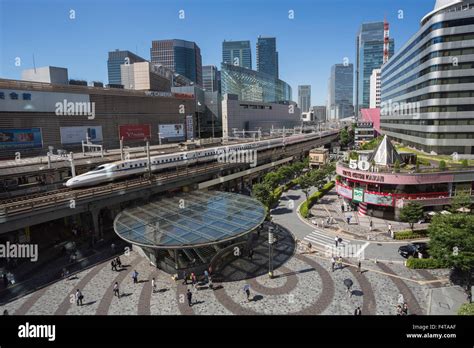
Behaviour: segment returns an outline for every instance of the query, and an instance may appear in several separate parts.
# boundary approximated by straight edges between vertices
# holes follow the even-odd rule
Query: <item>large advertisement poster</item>
[[[391,206],[393,205],[393,201],[392,196],[388,195],[379,195],[371,193],[365,192],[364,197],[364,202],[376,205],[387,206]]]
[[[163,139],[180,140],[184,140],[185,136],[184,128],[184,124],[161,124],[163,125],[159,125],[159,134],[162,140]]]
[[[353,191],[353,201],[358,202],[363,202],[364,192],[363,188],[354,188]]]
[[[60,130],[61,142],[63,145],[70,144],[79,144],[83,141],[87,140],[88,137],[91,142],[100,142],[103,140],[102,131],[102,126],[79,126],[77,127],[61,127]]]
[[[40,148],[43,146],[42,139],[41,128],[32,128],[12,129],[0,129],[0,149],[11,149],[34,148]]]
[[[151,126],[148,124],[129,124],[125,125],[119,125],[119,138],[123,138],[123,140],[139,140],[150,139],[151,135]]]
[[[337,190],[338,194],[347,198],[353,199],[352,198],[352,189],[348,188],[338,185],[337,186]]]
[[[193,118],[193,115],[187,115],[186,118],[186,136],[187,140],[190,140],[194,138]]]

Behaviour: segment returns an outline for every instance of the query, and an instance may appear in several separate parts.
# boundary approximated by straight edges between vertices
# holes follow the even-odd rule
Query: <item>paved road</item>
[[[305,200],[305,194],[299,188],[295,188],[283,193],[278,206],[272,209],[271,213],[274,222],[279,224],[291,231],[297,239],[310,241],[314,245],[319,246],[324,249],[326,245],[334,245],[335,232],[323,229],[306,223],[298,216],[297,211],[298,206]],[[398,254],[398,246],[408,244],[405,242],[391,242],[387,243],[373,242],[344,238],[343,242],[350,243],[364,249],[363,252],[363,258],[372,260],[374,259],[395,262],[403,262],[406,260]]]

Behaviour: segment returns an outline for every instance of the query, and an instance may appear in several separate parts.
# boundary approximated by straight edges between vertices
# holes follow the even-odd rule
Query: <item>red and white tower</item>
[[[383,60],[383,64],[385,64],[389,59],[389,50],[390,46],[389,35],[389,24],[385,17],[384,22],[384,44],[383,51],[384,49]]]

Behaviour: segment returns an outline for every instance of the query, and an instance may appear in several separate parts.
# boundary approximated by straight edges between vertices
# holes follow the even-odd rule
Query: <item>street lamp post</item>
[[[273,278],[273,273],[272,256],[272,246],[274,242],[274,237],[273,230],[274,228],[270,226],[269,229],[268,239],[269,247],[269,277],[272,278]]]

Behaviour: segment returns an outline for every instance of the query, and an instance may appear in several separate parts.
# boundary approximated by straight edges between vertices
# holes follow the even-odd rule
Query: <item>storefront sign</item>
[[[357,202],[363,202],[364,195],[364,191],[363,188],[354,188],[353,191],[353,200]]]
[[[364,194],[364,202],[375,205],[388,206],[392,206],[393,204],[393,199],[391,195],[384,195],[366,192]]]
[[[339,183],[337,186],[337,192],[338,194],[347,198],[352,199],[352,189],[342,186]]]
[[[0,131],[0,149],[12,149],[35,148],[41,148],[43,144],[42,143],[42,137],[41,128],[24,128],[20,129],[6,128],[2,128]]]

